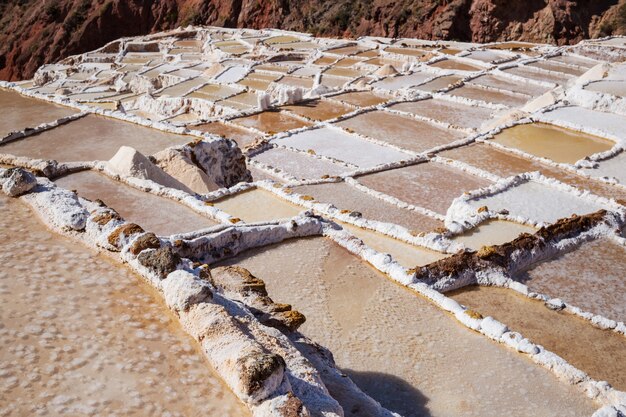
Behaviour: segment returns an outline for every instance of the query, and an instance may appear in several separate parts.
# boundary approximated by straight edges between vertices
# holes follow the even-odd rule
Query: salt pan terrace
[[[626,413],[626,343],[624,270],[626,266],[626,100],[625,39],[609,38],[566,47],[515,42],[480,44],[380,38],[327,39],[286,31],[188,27],[162,33],[113,41],[100,49],[41,67],[32,80],[0,85],[0,186],[21,201],[0,200],[7,262],[0,272],[5,303],[0,330],[6,336],[0,349],[1,415],[99,412],[105,405],[131,416],[148,403],[156,414],[195,415],[199,407],[230,416],[554,416],[615,416]],[[53,274],[44,286],[37,280],[43,261]],[[133,344],[123,358],[118,352],[120,337]],[[94,359],[89,339],[97,338],[101,355]],[[82,391],[72,387],[76,380],[89,382]],[[57,297],[72,300],[67,306],[55,306]],[[29,310],[14,300],[33,300]],[[145,376],[130,392],[123,387]]]

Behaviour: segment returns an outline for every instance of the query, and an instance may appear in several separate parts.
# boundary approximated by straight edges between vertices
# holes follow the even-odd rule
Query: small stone
[[[138,261],[144,266],[156,274],[162,279],[175,270],[181,259],[178,255],[174,253],[170,247],[163,247],[153,250],[145,250],[139,254]]]
[[[256,353],[258,354],[252,354],[242,357],[237,360],[237,364],[241,372],[241,382],[243,391],[248,395],[253,396],[258,396],[264,390],[267,396],[276,389],[282,381],[283,374],[285,367],[285,361],[281,356],[274,354]]]
[[[26,170],[19,168],[9,169],[8,177],[5,181],[2,188],[6,194],[12,197],[16,197],[25,193],[33,189],[37,183],[36,177]]]
[[[114,230],[108,237],[108,242],[113,246],[119,248],[122,243],[122,238],[131,236],[131,235],[139,233],[143,233],[144,231],[139,225],[132,223],[125,223]]]
[[[134,255],[137,255],[141,252],[146,249],[158,249],[161,245],[160,241],[154,233],[149,232],[142,235],[135,239],[128,250]]]

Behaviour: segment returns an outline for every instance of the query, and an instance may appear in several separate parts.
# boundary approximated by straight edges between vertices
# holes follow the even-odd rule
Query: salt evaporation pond
[[[531,97],[529,96],[513,93],[508,93],[501,90],[493,90],[478,86],[467,84],[449,92],[448,94],[473,100],[482,101],[488,103],[499,104],[511,107],[519,107],[526,103]]]
[[[532,124],[521,124],[505,129],[494,136],[493,140],[502,145],[518,149],[536,156],[547,158],[557,162],[573,164],[579,160],[591,155],[609,150],[616,144],[606,139],[552,125],[540,123]]]
[[[385,97],[378,95],[372,93],[367,91],[357,91],[351,92],[344,93],[330,97],[330,98],[344,102],[350,104],[357,106],[363,107],[367,107],[376,105],[381,104],[389,100],[389,97]]]
[[[294,117],[279,111],[264,111],[253,115],[232,119],[231,122],[247,127],[253,128],[271,134],[304,127],[312,125],[310,123]]]
[[[197,343],[183,331],[174,315],[163,305],[158,294],[139,277],[105,257],[48,231],[25,206],[2,195],[0,199],[0,236],[3,242],[2,260],[3,268],[0,273],[0,401],[3,415],[114,415],[134,416],[157,415],[188,416],[217,415],[224,416],[248,416],[249,412],[214,373],[204,358]]]
[[[533,181],[527,181],[508,188],[503,191],[490,195],[469,200],[469,204],[477,209],[485,205],[492,211],[508,210],[511,216],[518,216],[539,223],[554,223],[559,219],[569,217],[574,214],[581,215],[592,213],[603,208],[600,204],[578,197],[573,194],[549,185]]]
[[[225,85],[213,84],[209,84],[201,87],[195,90],[186,97],[198,98],[210,101],[216,101],[227,97],[236,94],[239,90],[232,87]]]
[[[58,119],[70,116],[79,112],[78,110],[46,102],[45,101],[26,97],[16,92],[0,88],[0,107],[3,111],[0,115],[0,138],[7,136],[9,133],[22,130],[28,127],[33,128],[45,123],[50,123]]]
[[[394,260],[406,268],[410,269],[419,266],[424,266],[449,256],[447,254],[431,250],[427,248],[410,244],[374,231],[344,223],[339,223],[342,227],[363,241],[369,247],[383,254],[390,254]]]
[[[246,129],[219,122],[213,122],[199,125],[191,125],[187,128],[201,131],[234,140],[241,148],[252,143],[260,136],[258,134]]]
[[[453,200],[466,192],[487,186],[492,183],[485,179],[473,176],[455,168],[437,163],[421,163],[416,165],[385,171],[358,177],[358,181],[366,186],[394,197],[407,203],[426,208],[444,215]]]
[[[538,230],[530,226],[508,221],[496,220],[488,220],[478,226],[452,238],[454,242],[462,243],[467,247],[474,250],[478,250],[484,246],[500,245],[512,241],[520,235],[524,233],[534,234]]]
[[[340,130],[326,127],[303,131],[284,138],[273,140],[277,145],[296,148],[305,151],[311,151],[318,155],[329,157],[361,167],[371,167],[382,164],[394,162],[410,158],[409,154],[362,139],[358,136],[346,133]]]
[[[411,102],[400,103],[390,106],[390,108],[411,113],[420,116],[436,120],[460,127],[478,129],[485,122],[491,119],[494,110],[440,99],[428,99]]]
[[[602,80],[598,81],[592,82],[585,86],[585,89],[588,90],[621,97],[626,97],[626,81],[608,80]]]
[[[530,68],[525,66],[512,67],[514,68],[503,69],[502,71],[507,73],[525,78],[536,81],[552,83],[561,85],[565,85],[572,77],[566,74],[544,71],[537,69]]]
[[[258,97],[255,92],[248,91],[227,98],[218,102],[221,105],[225,106],[230,107],[237,110],[248,110],[257,107],[258,103]]]
[[[353,111],[352,109],[344,105],[326,100],[317,100],[308,102],[285,106],[283,108],[301,116],[314,120],[322,121],[323,120],[333,119]]]
[[[208,83],[211,80],[207,77],[201,76],[175,84],[164,89],[155,94],[155,96],[160,97],[181,97],[190,92],[191,90],[201,86]]]
[[[621,185],[626,185],[626,152],[621,152],[621,153],[608,159],[603,160],[598,162],[598,166],[595,168],[586,170],[591,175],[597,177],[606,177],[616,179]]]
[[[561,415],[568,416],[592,415],[596,406],[573,387],[558,381],[549,371],[539,367],[518,353],[498,345],[460,325],[438,308],[418,295],[398,286],[334,243],[323,238],[312,238],[289,241],[282,244],[249,251],[224,263],[245,267],[266,282],[269,293],[277,299],[289,303],[304,314],[308,319],[300,329],[302,333],[330,349],[339,367],[365,391],[384,406],[407,417],[426,416],[547,416]],[[341,402],[341,393],[331,392]],[[361,415],[372,415],[366,410],[360,410]]]
[[[461,161],[500,176],[506,177],[526,172],[540,171],[543,175],[557,179],[574,187],[589,190],[600,196],[619,199],[626,199],[626,191],[621,191],[618,187],[585,178],[579,175],[531,160],[513,154],[482,143],[472,144],[442,152],[440,156]]]
[[[574,106],[560,107],[542,114],[541,116],[542,120],[551,121],[556,124],[565,123],[590,129],[594,129],[620,138],[626,141],[626,133],[623,128],[626,124],[626,116],[587,109],[582,107]]]
[[[507,90],[511,92],[515,92],[535,96],[541,95],[550,89],[549,87],[542,86],[528,82],[522,82],[503,77],[499,77],[492,74],[486,74],[467,82],[466,84],[473,85],[479,85],[499,89]]]
[[[429,65],[432,67],[443,69],[455,70],[460,71],[469,71],[471,72],[484,70],[485,68],[457,60],[451,59],[445,59]]]
[[[593,326],[590,322],[568,313],[551,310],[539,301],[530,299],[509,289],[493,287],[480,287],[472,286],[449,294],[452,298],[485,316],[491,316],[507,325],[511,330],[519,332],[533,342],[541,345],[567,360],[570,364],[587,373],[593,378],[600,381],[607,381],[620,391],[626,389],[626,342],[625,337],[610,330],[602,330]]]
[[[129,146],[148,156],[171,146],[189,143],[193,138],[189,136],[174,134],[117,120],[94,115],[89,115],[43,132],[0,146],[0,153],[4,153],[39,159],[52,159],[62,162],[104,160],[108,160],[114,156],[121,146]]]
[[[410,56],[415,57],[423,57],[426,53],[426,51],[420,49],[412,48],[387,47],[384,51],[387,53],[397,54]]]
[[[294,87],[301,87],[305,89],[309,89],[313,87],[314,82],[313,78],[309,77],[284,76],[276,82],[279,84]]]
[[[354,131],[365,136],[379,140],[404,149],[419,153],[443,145],[462,139],[466,135],[457,131],[440,127],[427,122],[379,110],[358,115],[341,121],[337,125]]]
[[[592,313],[601,315],[617,321],[626,321],[626,279],[626,247],[622,246],[607,239],[601,239],[585,243],[569,253],[565,253],[547,261],[534,266],[528,271],[519,274],[514,278],[525,283],[533,291],[544,293],[552,297],[557,297],[570,304]]]
[[[310,179],[319,179],[325,176],[337,176],[352,170],[343,165],[298,152],[287,149],[279,148],[273,148],[253,156],[253,160],[264,164],[269,167],[279,168],[287,174],[301,180]]]
[[[424,91],[433,92],[439,91],[448,88],[462,80],[463,77],[456,75],[446,75],[448,76],[443,76],[436,79],[420,85],[417,88]]]
[[[125,220],[139,224],[143,228],[158,235],[168,235],[186,232],[209,227],[216,225],[216,221],[195,212],[189,208],[177,202],[138,190],[94,171],[83,171],[59,178],[54,182],[59,186],[71,190],[76,190],[79,196],[93,201],[97,199],[101,200],[108,206],[116,210]]]
[[[391,76],[386,78],[373,84],[373,87],[382,89],[387,90],[396,90],[405,88],[409,88],[423,83],[435,75],[428,73],[417,72],[409,75]]]
[[[415,233],[428,232],[443,226],[443,222],[410,210],[404,209],[361,191],[350,185],[341,182],[291,187],[294,191],[300,194],[313,196],[320,202],[333,204],[338,209],[361,213],[362,217],[371,220],[400,225]]]
[[[307,209],[295,205],[267,191],[260,189],[254,189],[245,191],[214,201],[213,205],[234,217],[238,218],[248,223],[276,220],[294,217]]]
[[[548,60],[541,60],[528,64],[529,67],[534,67],[553,72],[562,73],[573,76],[578,77],[585,73],[588,70],[585,68],[578,68],[567,65],[564,65],[554,61]]]

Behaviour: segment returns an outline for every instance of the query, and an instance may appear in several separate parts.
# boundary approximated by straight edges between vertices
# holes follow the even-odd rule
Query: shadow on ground
[[[428,398],[418,390],[404,380],[393,375],[375,372],[361,372],[348,369],[342,369],[361,389],[387,409],[406,417],[430,417],[431,415],[426,406],[428,402]],[[359,410],[354,409],[352,410],[344,410],[347,416],[359,416]]]

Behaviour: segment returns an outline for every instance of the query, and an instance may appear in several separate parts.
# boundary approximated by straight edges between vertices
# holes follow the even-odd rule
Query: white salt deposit
[[[363,168],[409,159],[411,155],[364,140],[356,136],[331,127],[323,127],[318,129],[303,131],[284,138],[275,140],[274,143],[280,146],[291,147],[305,151],[312,150],[315,154],[324,156],[353,164]]]
[[[573,194],[551,186],[533,181],[528,181],[508,188],[502,192],[479,198],[468,200],[469,205],[477,209],[486,205],[490,210],[497,211],[508,210],[511,216],[530,220],[535,223],[552,223],[561,218],[569,217],[573,214],[581,215],[590,213],[601,209],[602,205],[577,197]]]

